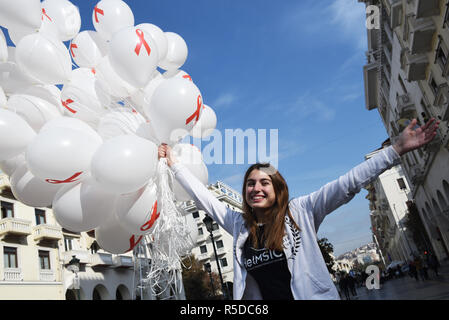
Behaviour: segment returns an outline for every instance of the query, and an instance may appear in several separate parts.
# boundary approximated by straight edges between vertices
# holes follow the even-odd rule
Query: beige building
[[[359,0],[369,6],[377,6],[379,14],[378,25],[367,29],[368,39],[367,63],[364,67],[366,109],[370,110],[377,109],[392,143],[411,119],[418,118],[419,124],[423,124],[432,117],[441,120],[439,132],[434,141],[425,147],[402,156],[402,170],[410,183],[411,195],[410,210],[417,210],[430,240],[429,249],[436,255],[440,262],[449,259],[449,171],[447,167],[449,160],[449,136],[448,131],[449,109],[449,87],[448,83],[449,69],[449,8],[446,0]]]
[[[185,209],[192,214],[197,224],[198,232],[197,246],[191,251],[202,264],[210,263],[213,272],[218,273],[218,270],[214,250],[210,236],[203,221],[206,213],[196,207],[194,201],[185,202]],[[213,235],[216,246],[217,254],[224,283],[233,283],[233,239],[231,235],[220,227],[214,222]],[[216,198],[224,203],[229,208],[235,211],[242,212],[242,198],[240,194],[232,188],[221,181],[215,183],[208,186],[208,188]],[[229,286],[229,292],[232,293],[232,288]],[[221,284],[215,284],[217,289]]]
[[[92,233],[75,233],[61,228],[56,222],[51,209],[29,207],[14,198],[9,185],[8,177],[4,174],[0,174],[0,200],[1,206],[0,229],[0,300],[58,300],[71,299],[96,300],[135,299],[139,292],[133,292],[139,278],[135,274],[134,260],[132,252],[121,255],[110,254],[96,247]],[[67,268],[74,255],[79,261],[79,270],[77,274]]]

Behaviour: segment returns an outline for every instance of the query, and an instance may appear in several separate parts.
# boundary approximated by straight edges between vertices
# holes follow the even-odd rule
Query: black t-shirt
[[[261,291],[262,296],[264,300],[294,300],[291,290],[291,275],[287,265],[286,257],[284,251],[271,250],[264,248],[254,248],[249,237],[245,243],[243,252],[244,256],[244,264],[247,271],[257,282]],[[259,244],[263,243],[262,239],[263,233],[263,226],[259,226],[258,234]]]

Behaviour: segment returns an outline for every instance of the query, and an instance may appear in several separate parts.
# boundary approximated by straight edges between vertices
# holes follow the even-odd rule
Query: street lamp
[[[80,259],[78,259],[77,260],[76,255],[73,255],[67,266],[67,269],[68,271],[72,271],[75,275],[74,286],[73,284],[74,289],[77,293],[77,299],[80,300],[80,285],[78,275],[78,273],[80,269]]]
[[[203,222],[205,225],[208,232],[209,230],[211,240],[213,245],[214,252],[218,270],[221,284],[222,291],[224,296],[225,301],[226,300],[228,296],[226,287],[224,286],[223,279],[217,253],[214,239],[213,234],[213,219],[206,215],[204,219],[203,218]]]
[[[210,296],[215,296],[215,291],[213,283],[213,279],[211,271],[211,264],[209,263],[205,263],[204,266],[205,270],[208,272],[210,279],[211,287],[212,291],[212,295]]]

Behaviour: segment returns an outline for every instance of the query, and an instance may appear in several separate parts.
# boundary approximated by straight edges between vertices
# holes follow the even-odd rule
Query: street
[[[367,290],[365,287],[357,288],[357,296],[350,298],[356,300],[449,300],[449,265],[439,268],[439,275],[437,278],[433,272],[434,271],[429,270],[429,280],[421,280],[417,281],[408,275],[405,275],[401,278],[389,280],[382,284],[380,290]]]

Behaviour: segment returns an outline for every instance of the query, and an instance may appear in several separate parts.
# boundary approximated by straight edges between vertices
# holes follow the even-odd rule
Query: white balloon
[[[126,193],[133,192],[143,187],[156,173],[158,157],[158,148],[154,143],[134,135],[120,135],[105,141],[93,156],[91,170],[93,176],[97,181],[101,185],[107,190],[121,194]]]
[[[136,136],[137,135],[152,142],[157,145],[161,144],[160,143],[152,126],[150,122],[148,121],[149,122],[141,123],[139,126],[136,132]]]
[[[216,127],[217,122],[217,118],[215,113],[213,109],[207,105],[203,104],[203,109],[202,114],[198,122],[197,123],[193,128],[191,132],[192,137],[197,138],[205,138],[211,135]]]
[[[148,83],[143,89],[139,89],[132,95],[131,95],[130,99],[136,109],[141,113],[145,114],[144,110],[145,100],[148,104],[150,100],[151,102],[151,98],[155,90],[165,79],[158,70],[154,70],[152,78]]]
[[[84,232],[92,230],[99,226],[106,221],[114,214],[116,204],[117,196],[113,194],[105,192],[102,188],[98,186],[91,177],[82,182],[71,185],[64,186],[55,196],[53,202],[52,207],[56,219],[60,225],[66,229],[76,232]]]
[[[145,123],[145,119],[138,113],[134,110],[125,109],[123,110],[117,109],[106,114],[100,119],[97,130],[99,134],[102,138],[106,140],[112,138],[116,136],[130,134],[135,134],[138,129],[141,123]]]
[[[39,132],[41,128],[46,122],[51,120],[62,116],[62,115],[58,107],[45,100],[31,95],[21,94],[14,94],[9,97],[6,107],[6,109],[10,110],[20,116],[32,127],[35,132]]]
[[[19,91],[25,87],[39,83],[39,82],[29,76],[27,73],[20,69],[16,63],[12,61],[8,61],[0,64],[0,85],[3,89],[6,94],[11,94]],[[14,50],[9,50],[9,54],[13,51],[15,52],[13,47]]]
[[[30,171],[36,176],[52,184],[65,184],[74,183],[85,178],[89,173],[92,156],[101,144],[102,140],[100,136],[89,131],[84,131],[70,128],[54,127],[49,129],[41,131],[29,145],[26,151],[26,160]]]
[[[107,112],[107,109],[103,107],[97,95],[96,86],[95,88],[96,78],[94,73],[91,69],[85,68],[79,68],[73,70],[68,80],[64,85],[61,92],[61,97],[62,103],[65,108],[65,115],[77,118],[86,122],[96,125],[101,115]]]
[[[141,235],[150,234],[154,229],[159,217],[161,209],[161,206],[157,198],[157,185],[151,180],[148,185],[131,194],[121,195],[117,204],[117,218],[121,225],[131,233],[137,235]]]
[[[100,247],[104,250],[111,253],[115,254],[119,254],[127,252],[133,250],[136,245],[143,239],[143,235],[139,236],[129,233],[117,220],[115,216],[109,218],[109,220],[102,225],[95,229],[95,237]]]
[[[19,88],[15,93],[29,95],[37,97],[46,101],[56,106],[62,115],[64,112],[64,108],[61,102],[61,91],[57,86],[53,85],[38,84],[34,85],[24,86],[23,88]]]
[[[78,33],[80,29],[81,25],[81,19],[80,14],[78,8],[69,1],[65,0],[45,0],[42,2],[43,18],[42,16],[43,21],[49,20],[56,25],[58,31],[59,39],[62,41],[66,41],[70,40],[75,37]]]
[[[193,81],[190,75],[186,72],[182,70],[178,69],[173,69],[175,70],[169,70],[165,72],[162,74],[165,79],[174,78],[180,78],[185,79],[191,81]]]
[[[43,132],[47,130],[51,130],[56,128],[56,130],[61,130],[67,128],[74,130],[81,131],[83,135],[85,135],[92,139],[97,140],[98,138],[98,133],[91,127],[86,123],[78,119],[65,116],[63,116],[52,120],[46,123],[41,129],[39,133]]]
[[[120,0],[103,0],[97,3],[92,13],[92,19],[94,27],[99,34],[106,40],[109,41],[115,33],[124,28],[134,26],[134,16],[129,6],[124,2]]]
[[[0,85],[0,108],[5,108],[7,101],[7,99],[2,87]]]
[[[201,151],[195,146],[190,144],[180,143],[173,147],[172,151],[174,155],[178,161],[188,168],[193,175],[197,178],[206,186],[208,182],[208,173],[207,168],[204,163],[202,157]],[[176,200],[181,201],[187,201],[192,199],[185,189],[175,180],[173,183],[173,191],[175,195]]]
[[[29,206],[34,207],[46,207],[51,205],[54,197],[58,191],[62,186],[60,185],[50,184],[34,176],[28,169],[26,163],[24,163],[14,171],[10,178],[11,190],[16,199]]]
[[[128,27],[116,32],[113,36],[109,44],[109,54],[111,65],[117,74],[123,79],[132,85],[137,88],[143,88],[152,79],[153,73],[156,70],[159,59],[158,49],[155,41],[150,34],[143,30],[136,27]]]
[[[170,78],[158,85],[151,97],[150,103],[145,102],[144,109],[145,114],[149,119],[161,143],[166,143],[170,145],[174,145],[187,135],[199,119],[201,115],[202,107],[202,97],[200,92],[196,85],[192,82],[177,78]]]
[[[42,13],[40,0],[2,0],[0,3],[0,24],[6,28],[11,28],[17,25],[37,29],[41,26],[41,19]]]
[[[18,155],[8,159],[1,161],[0,162],[0,170],[4,172],[6,175],[11,176],[17,168],[25,164],[26,164],[25,157],[25,155],[26,154],[22,153]]]
[[[138,90],[119,76],[113,69],[110,63],[108,54],[102,58],[96,68],[97,72],[97,81],[102,85],[95,87],[101,91],[96,93],[100,96],[100,94],[104,95],[105,94],[110,95],[117,98],[125,98],[130,96]]]
[[[104,56],[107,54],[107,43],[100,37],[96,31],[89,30],[80,32],[77,36],[72,39],[70,46],[70,52],[73,59],[77,65],[81,67],[92,68],[96,67]]]
[[[72,64],[70,56],[67,49],[62,42],[55,39],[45,37],[45,36],[39,33],[36,33],[25,36],[18,44],[16,50],[16,61],[20,68],[29,74],[29,75],[45,84],[60,84],[69,78],[72,68]]]
[[[153,24],[147,23],[143,23],[138,25],[135,27],[145,31],[153,38],[156,43],[156,47],[158,48],[159,60],[159,61],[165,58],[167,54],[168,48],[168,43],[167,38],[164,32],[157,26]]]
[[[8,60],[8,49],[6,40],[2,30],[0,30],[0,63],[3,62],[7,62]]]
[[[160,61],[158,66],[165,70],[175,70],[180,68],[185,62],[187,58],[188,54],[188,48],[186,43],[184,39],[179,35],[175,33],[171,32],[165,32],[167,40],[167,53],[164,59]]]
[[[0,161],[9,159],[22,153],[33,140],[36,135],[35,131],[28,125],[28,123],[19,116],[8,110],[0,109]]]

